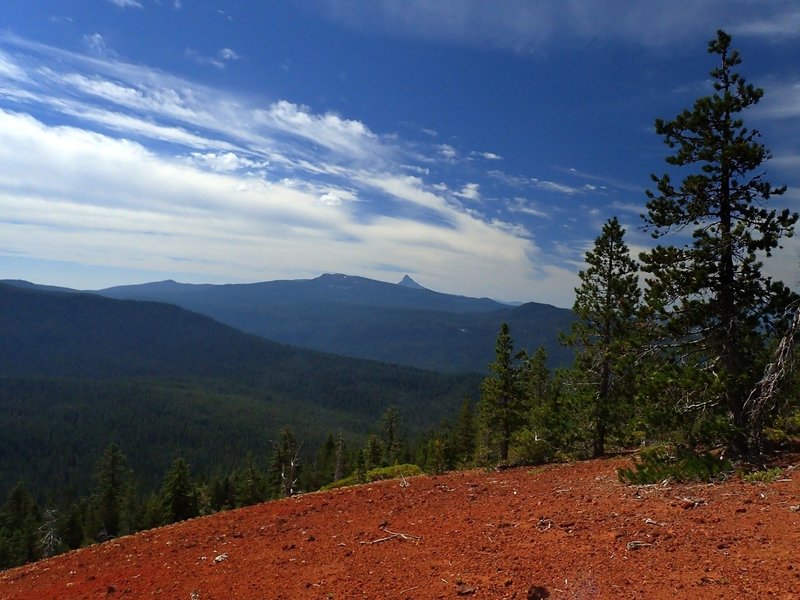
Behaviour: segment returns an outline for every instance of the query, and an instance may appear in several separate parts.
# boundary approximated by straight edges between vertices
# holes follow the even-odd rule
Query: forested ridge
[[[4,566],[39,556],[42,550],[32,543],[9,540],[25,522],[38,531],[47,508],[57,509],[60,520],[81,505],[81,542],[99,539],[90,516],[101,457],[112,446],[123,456],[126,502],[141,511],[146,498],[160,489],[164,475],[178,458],[191,465],[192,476],[229,478],[252,456],[251,469],[265,470],[282,430],[297,440],[298,461],[302,456],[302,489],[327,484],[334,475],[318,476],[312,466],[319,448],[334,434],[354,448],[363,444],[379,416],[394,406],[402,427],[404,457],[411,451],[408,446],[430,425],[453,415],[464,398],[475,397],[479,375],[448,375],[297,349],[243,333],[207,318],[167,304],[112,300],[92,295],[31,290],[0,284],[0,414],[7,431],[0,439],[0,489],[9,502],[0,523],[0,557]],[[141,513],[112,535],[163,522],[159,508],[145,522]],[[265,499],[272,493],[265,489],[250,497]],[[226,506],[240,505],[230,492]]]
[[[170,281],[112,288],[96,293],[115,298],[152,300],[171,303],[208,316],[244,331],[294,345],[349,356],[372,359],[450,373],[469,372],[484,373],[491,356],[491,344],[500,322],[509,322],[525,346],[546,348],[551,366],[567,366],[573,358],[572,351],[558,342],[558,333],[570,325],[574,317],[570,310],[533,302],[511,307],[486,298],[470,298],[338,274],[327,274],[311,280],[282,281],[229,285],[190,285]]]

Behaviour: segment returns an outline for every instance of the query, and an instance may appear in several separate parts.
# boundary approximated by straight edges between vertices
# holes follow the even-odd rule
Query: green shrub
[[[538,438],[534,432],[528,429],[523,429],[515,434],[513,438],[510,450],[511,463],[517,465],[536,465],[549,462],[554,458],[555,450],[549,442]]]
[[[775,425],[776,428],[781,430],[788,436],[795,436],[800,435],[800,409],[796,409],[793,411],[780,417],[777,421]]]
[[[782,476],[783,470],[779,467],[774,467],[774,468],[742,474],[742,480],[753,483],[761,482],[766,483],[774,482]]]
[[[662,445],[653,447],[641,452],[639,457],[634,459],[634,466],[630,469],[621,468],[616,471],[621,482],[628,484],[649,484],[669,480],[682,482],[691,481],[710,481],[724,473],[732,471],[732,466],[729,460],[717,457],[707,452],[701,453],[696,453],[686,449],[675,449],[669,446]]]
[[[365,475],[365,482],[370,483],[376,481],[390,479],[395,479],[403,477],[409,477],[422,474],[421,468],[414,464],[402,464],[392,466],[372,469],[367,471]],[[321,491],[356,485],[362,483],[359,479],[358,474],[355,473],[349,476],[322,487]]]
[[[791,440],[785,429],[765,427],[762,433],[763,440],[768,443],[774,446],[780,446],[786,444]]]

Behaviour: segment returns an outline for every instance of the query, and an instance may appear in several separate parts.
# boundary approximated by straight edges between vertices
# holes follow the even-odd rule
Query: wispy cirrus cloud
[[[90,53],[96,56],[103,57],[115,56],[115,52],[109,47],[104,37],[98,33],[94,33],[92,34],[87,34],[82,37],[82,41],[84,45]]]
[[[473,151],[468,155],[472,158],[481,158],[485,160],[491,161],[495,161],[502,160],[502,156],[492,152],[483,152]]]
[[[137,8],[142,9],[143,5],[137,0],[108,0],[106,1],[121,8]]]
[[[546,219],[551,219],[552,215],[541,208],[539,204],[523,197],[516,197],[508,203],[507,207],[510,213],[519,213]]]
[[[209,65],[219,69],[225,69],[228,63],[235,61],[242,60],[243,57],[232,49],[227,47],[220,49],[214,56],[205,56],[195,49],[189,48],[185,49],[184,56],[192,61],[202,65]]]
[[[768,10],[753,18],[736,24],[732,29],[734,33],[764,37],[800,37],[800,11],[793,6],[792,9],[785,10],[778,12],[772,12]]]
[[[516,175],[512,175],[497,169],[488,171],[489,176],[502,182],[510,186],[518,188],[529,188],[542,190],[567,195],[576,195],[591,192],[596,190],[590,185],[585,185],[578,187],[562,183],[531,177],[527,177]]]
[[[496,0],[490,3],[479,0],[442,0],[438,2],[419,0],[315,0],[319,10],[329,18],[355,29],[372,31],[379,30],[392,35],[448,42],[474,46],[488,46],[524,54],[543,51],[552,40],[619,41],[652,47],[665,47],[678,44],[694,36],[707,36],[719,27],[746,34],[768,36],[778,33],[798,36],[798,12],[795,3],[789,0],[778,0],[767,3],[748,0],[676,0],[668,3],[657,0],[643,0],[633,3],[623,0],[611,0],[603,3],[554,0]]]
[[[0,213],[4,228],[3,253],[87,264],[255,280],[340,270],[382,278],[375,264],[406,265],[435,285],[462,293],[482,294],[482,282],[492,278],[499,296],[518,297],[521,278],[534,283],[546,274],[530,260],[541,253],[526,228],[479,212],[480,184],[471,182],[454,189],[426,181],[428,168],[413,164],[419,151],[392,135],[380,135],[360,121],[280,99],[260,103],[106,55],[82,55],[0,34]],[[455,147],[444,145],[430,149],[429,160],[458,156]]]
[[[796,79],[794,80],[769,81],[768,86],[768,91],[759,107],[760,112],[769,118],[774,119],[792,119],[800,117],[800,80]]]

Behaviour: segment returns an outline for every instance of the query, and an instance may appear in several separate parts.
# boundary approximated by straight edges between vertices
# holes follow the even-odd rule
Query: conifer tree
[[[130,472],[125,465],[126,459],[119,447],[112,443],[105,450],[99,462],[97,473],[97,487],[95,492],[93,505],[95,517],[98,522],[94,524],[98,527],[97,535],[99,542],[126,532],[122,529],[129,520],[128,516],[123,514],[124,508],[123,502],[127,485],[130,479]]]
[[[586,253],[587,269],[579,272],[581,284],[576,290],[576,298],[573,309],[578,318],[565,342],[579,348],[576,365],[582,368],[594,390],[591,400],[591,419],[593,423],[593,456],[602,456],[605,451],[606,435],[615,415],[613,403],[622,389],[619,384],[630,349],[635,317],[641,293],[638,286],[638,266],[632,259],[623,238],[625,232],[615,217],[606,222],[592,249]]]
[[[38,528],[41,523],[41,515],[39,507],[34,499],[23,484],[19,481],[10,492],[5,503],[0,510],[0,568],[17,566],[39,558],[38,535]]]
[[[499,444],[499,457],[502,462],[508,460],[510,442],[513,434],[525,422],[525,399],[521,389],[519,378],[518,357],[514,354],[513,343],[507,323],[503,323],[497,336],[495,350],[495,360],[489,365],[490,375],[482,381],[479,408],[482,427],[489,438]]]
[[[389,407],[384,413],[381,419],[379,427],[380,437],[384,455],[383,458],[383,466],[390,466],[398,464],[401,455],[402,445],[402,441],[400,432],[401,424],[400,415],[396,407]]]
[[[177,458],[165,478],[162,490],[163,513],[166,524],[188,519],[198,515],[197,500],[194,487],[190,475],[189,466],[183,458]]]
[[[544,346],[539,346],[532,356],[524,351],[520,353],[521,364],[520,371],[520,376],[522,389],[532,407],[540,407],[544,405],[548,399],[550,383],[550,373],[547,363],[547,355]]]
[[[786,187],[775,187],[765,180],[764,164],[771,155],[760,141],[760,132],[745,127],[739,113],[759,103],[764,91],[749,84],[734,69],[742,62],[739,53],[731,47],[731,36],[720,30],[707,49],[719,59],[719,65],[711,71],[713,94],[696,100],[692,109],[681,112],[673,121],[656,120],[656,131],[674,152],[666,161],[671,165],[689,170],[679,187],[674,185],[669,174],[652,177],[657,191],[649,191],[645,226],[655,238],[691,231],[691,238],[682,235],[677,246],[661,246],[641,255],[642,269],[650,274],[645,298],[652,323],[662,328],[661,337],[679,348],[674,354],[674,361],[693,367],[704,376],[708,389],[716,389],[709,399],[689,402],[707,409],[717,405],[725,407],[734,430],[731,446],[742,454],[746,449],[747,416],[743,406],[758,371],[764,331],[771,331],[791,297],[786,287],[763,274],[761,257],[770,255],[784,237],[792,235],[798,214],[768,209],[765,205],[772,197],[783,194]]]
[[[249,506],[264,501],[267,495],[266,484],[263,474],[256,463],[255,458],[252,453],[248,453],[245,459],[244,464],[238,471],[236,475],[235,497],[237,506]]]
[[[473,461],[475,454],[477,443],[477,427],[471,401],[466,397],[462,403],[457,420],[453,429],[452,438],[452,443],[455,460],[457,465],[466,465]]]
[[[346,444],[341,430],[339,430],[336,443],[335,461],[333,481],[337,481],[342,478],[346,464],[345,465],[346,457]]]
[[[364,461],[364,466],[366,471],[381,466],[382,449],[381,444],[376,434],[371,434],[368,438],[363,451]]]

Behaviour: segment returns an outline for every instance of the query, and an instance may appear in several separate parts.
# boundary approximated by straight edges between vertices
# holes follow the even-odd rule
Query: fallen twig
[[[416,536],[409,534],[392,532],[389,530],[384,528],[383,531],[390,535],[385,537],[370,541],[363,541],[359,543],[364,544],[376,544],[391,540],[392,539],[399,538],[404,540],[413,541],[422,540],[421,536]]]
[[[401,596],[407,593],[417,589],[422,586],[413,586],[415,587],[408,588],[401,591],[400,594]]]
[[[642,541],[635,540],[627,543],[627,550],[633,550],[645,547],[648,547],[654,544],[645,542]]]
[[[706,500],[702,498],[678,497],[676,497],[677,500],[681,501],[683,509],[692,509],[700,505],[707,504]]]

